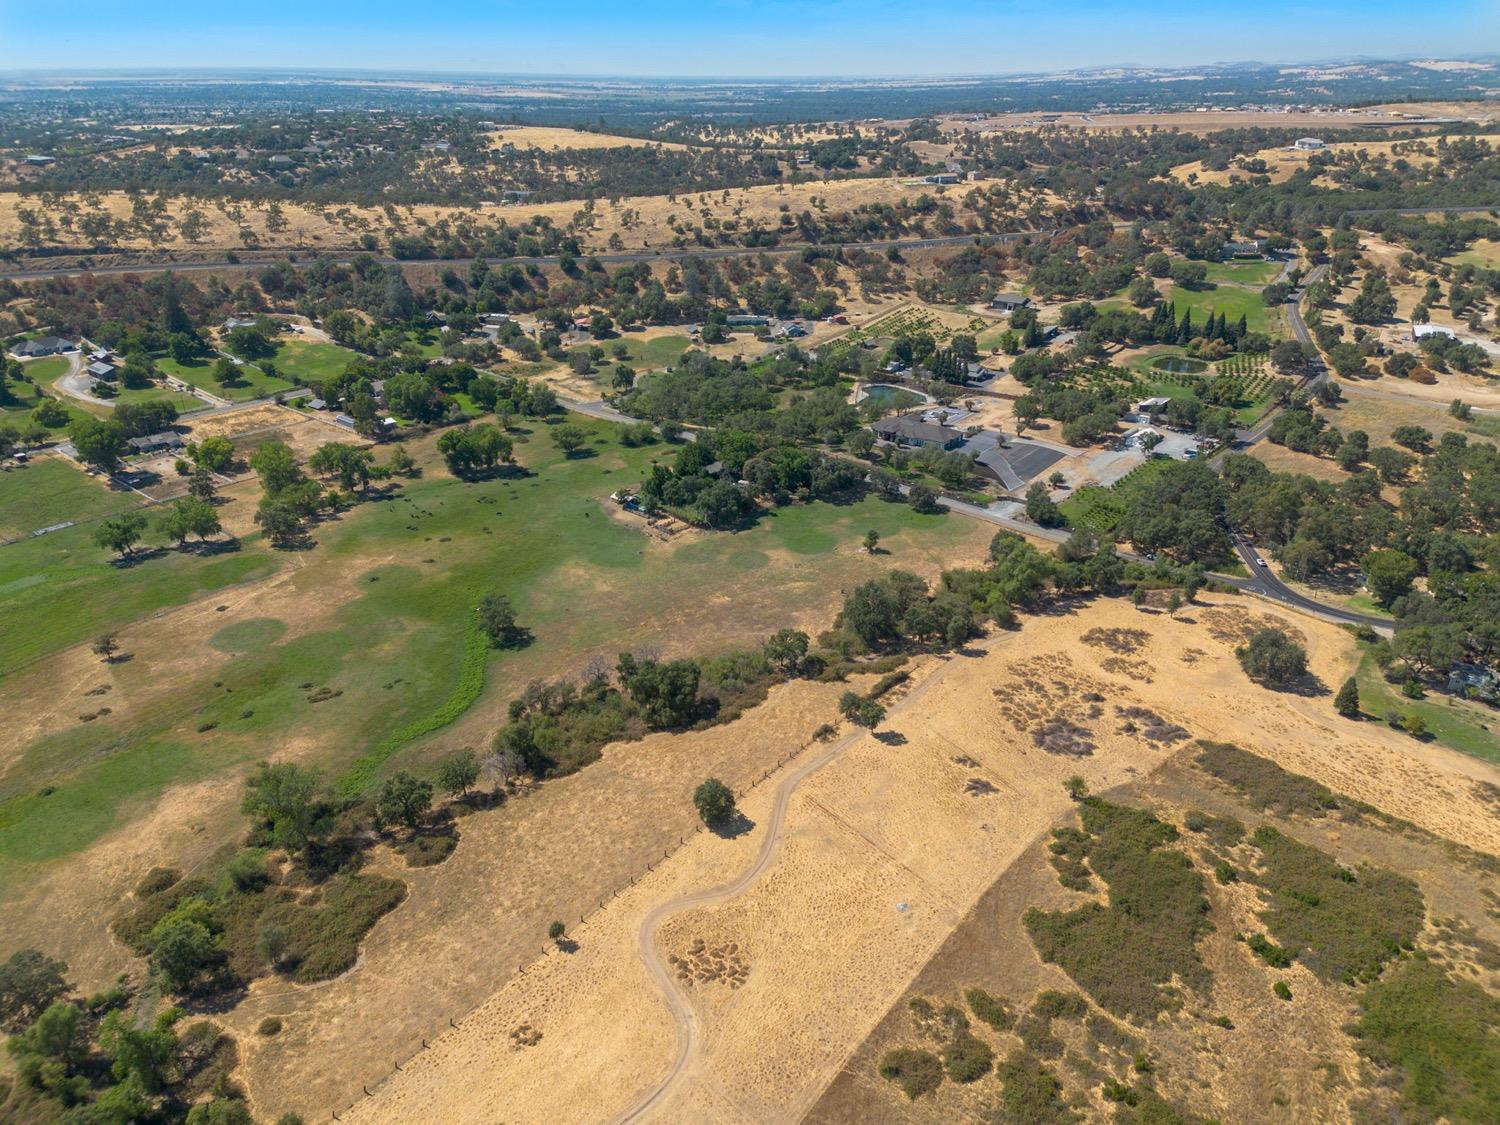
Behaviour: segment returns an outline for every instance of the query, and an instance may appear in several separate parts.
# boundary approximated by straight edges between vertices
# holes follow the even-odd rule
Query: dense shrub
[[[911,1101],[935,1090],[943,1082],[944,1073],[943,1063],[929,1051],[911,1048],[901,1048],[886,1052],[879,1065],[879,1074],[884,1078],[897,1084]]]
[[[1206,929],[1203,881],[1186,856],[1165,846],[1177,839],[1177,830],[1149,813],[1089,797],[1078,803],[1086,840],[1083,849],[1092,868],[1109,887],[1108,905],[1091,902],[1070,911],[1048,912],[1032,908],[1024,921],[1042,959],[1060,965],[1100,1006],[1117,1015],[1146,1020],[1181,1005],[1172,981],[1202,994],[1211,976],[1197,954],[1196,942]]]

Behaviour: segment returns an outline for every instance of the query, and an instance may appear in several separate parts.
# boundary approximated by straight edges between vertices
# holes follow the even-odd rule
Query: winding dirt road
[[[664,998],[677,1027],[677,1051],[672,1065],[656,1086],[642,1096],[633,1107],[616,1120],[622,1123],[640,1121],[662,1105],[696,1057],[702,1039],[697,1018],[675,977],[662,960],[655,938],[664,921],[688,909],[720,904],[743,893],[773,864],[784,841],[786,813],[793,793],[801,783],[871,733],[858,727],[794,768],[778,785],[766,824],[766,834],[752,863],[733,881],[714,888],[671,899],[652,909],[643,919],[638,932],[638,954]],[[943,680],[950,663],[944,662],[890,709],[892,716],[907,708]]]

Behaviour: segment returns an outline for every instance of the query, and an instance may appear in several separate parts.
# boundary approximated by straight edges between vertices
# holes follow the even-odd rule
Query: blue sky
[[[1158,65],[1247,60],[1292,61],[1359,55],[1390,57],[1500,53],[1500,0],[1335,0],[1319,3],[1278,0],[1200,0],[1195,5],[1082,0],[802,0],[585,0],[450,0],[426,5],[403,0],[0,0],[0,67],[83,68],[186,66],[398,69],[501,73],[648,75],[843,75],[990,74],[1119,63]]]

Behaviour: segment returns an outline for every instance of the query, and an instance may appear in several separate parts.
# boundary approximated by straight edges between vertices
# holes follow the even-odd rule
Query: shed
[[[96,379],[111,382],[115,380],[117,368],[112,364],[101,360],[88,364],[87,373]]]

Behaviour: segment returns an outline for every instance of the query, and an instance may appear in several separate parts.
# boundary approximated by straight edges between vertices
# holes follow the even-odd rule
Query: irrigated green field
[[[127,821],[170,786],[292,746],[347,789],[360,788],[399,764],[422,760],[424,738],[469,708],[481,683],[486,714],[500,716],[503,702],[536,677],[576,674],[588,659],[646,645],[665,651],[711,652],[754,641],[789,623],[815,630],[830,622],[839,591],[884,566],[926,570],[980,558],[989,537],[982,525],[873,499],[782,508],[743,533],[699,534],[669,546],[650,538],[638,518],[610,514],[608,492],[637,480],[650,459],[675,454],[671,447],[624,448],[608,424],[588,422],[594,456],[563,458],[541,424],[517,443],[526,473],[472,482],[455,479],[431,455],[431,446],[414,447],[425,471],[387,499],[370,501],[313,530],[314,547],[275,553],[251,537],[232,552],[206,557],[169,551],[127,567],[115,567],[82,527],[0,549],[0,670],[35,662],[12,679],[18,697],[45,692],[53,662],[81,659],[61,650],[116,627],[131,660],[98,677],[118,682],[109,714],[50,733],[15,752],[0,782],[0,888],[34,864],[59,860]],[[482,646],[471,623],[475,600],[492,590],[509,595],[535,640],[525,649],[498,653]],[[873,558],[856,551],[859,538],[873,527],[889,552]],[[485,745],[493,724],[479,724],[473,745]],[[89,604],[86,626],[67,607]],[[156,609],[201,600],[158,618]],[[27,509],[22,523],[54,514]]]
[[[200,360],[185,364],[178,362],[167,356],[158,356],[155,363],[161,371],[221,398],[239,401],[268,397],[280,392],[294,389],[297,384],[289,379],[268,376],[248,363],[240,367],[238,381],[234,386],[224,387],[214,379],[214,362]],[[333,345],[305,345],[328,347]]]
[[[1174,305],[1178,318],[1187,310],[1192,310],[1194,323],[1202,325],[1210,314],[1223,313],[1229,322],[1234,322],[1244,315],[1249,330],[1276,336],[1282,334],[1281,311],[1267,309],[1258,288],[1246,288],[1230,284],[1218,284],[1199,290],[1189,290],[1176,285],[1169,286],[1165,299]]]

